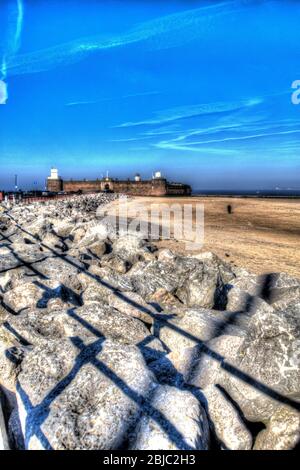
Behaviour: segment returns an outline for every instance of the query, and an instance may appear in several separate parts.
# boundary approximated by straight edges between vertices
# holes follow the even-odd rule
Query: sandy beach
[[[137,202],[142,204],[150,210],[151,204],[192,204],[194,209],[198,203],[204,205],[204,247],[196,252],[211,251],[234,265],[243,267],[257,274],[263,274],[273,272],[284,272],[300,278],[300,199],[255,198],[209,197],[198,197],[160,198],[142,197],[136,198],[129,202],[129,207]],[[156,245],[174,249],[178,252],[186,253],[186,247],[184,242],[171,240],[160,240]],[[227,208],[230,204],[232,213],[229,215]]]

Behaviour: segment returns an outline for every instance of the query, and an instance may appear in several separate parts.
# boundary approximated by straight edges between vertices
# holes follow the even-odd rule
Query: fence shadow
[[[80,323],[99,339],[90,345],[85,345],[80,338],[72,338],[73,344],[80,350],[70,373],[58,384],[52,389],[37,407],[33,407],[27,395],[18,383],[18,390],[26,409],[28,410],[25,437],[27,444],[33,435],[37,435],[47,450],[52,447],[41,429],[42,424],[48,416],[51,404],[65,389],[71,382],[84,364],[90,363],[113,382],[127,396],[138,405],[142,413],[151,417],[166,433],[172,442],[181,449],[188,450],[193,450],[186,442],[178,430],[156,409],[151,404],[151,397],[142,396],[133,390],[119,377],[96,357],[101,350],[104,339],[103,335],[76,313],[76,309],[69,309],[69,315]],[[85,275],[108,289],[121,300],[153,318],[155,335],[159,338],[161,326],[167,327],[198,345],[200,353],[209,356],[219,363],[222,369],[263,393],[272,399],[289,406],[298,411],[300,410],[300,403],[279,393],[238,368],[226,360],[223,356],[212,349],[192,334],[178,327],[168,316],[157,313],[131,299],[97,275],[90,273],[86,267],[79,266],[74,259],[41,242],[40,245],[49,251],[55,257],[59,258]],[[248,298],[246,303],[240,311],[228,313],[228,318],[216,328],[215,337],[225,333],[228,326],[236,323],[241,315],[247,315],[251,314],[254,299]],[[274,279],[271,274],[262,279],[261,296],[267,300],[271,294]],[[8,214],[18,229],[31,238],[36,239],[33,235],[18,224],[12,216]],[[33,267],[33,272],[43,278],[43,274]],[[49,294],[48,288],[39,283],[44,288],[45,294]],[[199,397],[200,389],[196,395]],[[141,348],[141,344],[136,345]]]

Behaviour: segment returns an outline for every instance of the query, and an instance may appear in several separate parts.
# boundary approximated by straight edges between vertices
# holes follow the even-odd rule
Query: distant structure
[[[155,172],[151,180],[142,180],[140,175],[136,174],[133,180],[118,180],[107,176],[100,179],[92,180],[63,180],[58,174],[58,170],[52,167],[51,173],[47,180],[46,186],[48,191],[56,193],[61,192],[73,193],[80,192],[106,192],[121,193],[130,195],[145,196],[189,196],[191,193],[191,188],[188,184],[168,182],[159,171]]]

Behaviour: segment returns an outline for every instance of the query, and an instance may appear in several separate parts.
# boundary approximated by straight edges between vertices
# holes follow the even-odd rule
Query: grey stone
[[[158,312],[142,298],[139,294],[132,292],[126,292],[126,291],[119,295],[114,294],[116,293],[111,293],[108,298],[108,303],[119,311],[131,317],[137,318],[149,324],[153,324],[154,319]]]
[[[146,243],[144,239],[136,234],[132,234],[128,233],[130,234],[123,235],[116,239],[113,244],[113,254],[116,255],[126,261],[130,262],[131,264],[134,263],[140,259],[143,259],[143,254],[147,252]]]
[[[198,400],[191,392],[180,390],[176,388],[168,386],[160,386],[155,389],[151,402],[154,412],[142,418],[139,425],[136,429],[131,448],[137,450],[207,450],[209,446],[209,428],[205,412]],[[156,421],[152,419],[158,410],[159,414]]]
[[[262,430],[258,435],[255,442],[254,450],[289,450],[294,449],[299,442],[300,438],[300,413],[287,406],[280,406],[271,417],[266,429]]]
[[[131,265],[131,264],[128,260],[124,260],[123,258],[118,255],[115,255],[111,253],[111,254],[107,255],[101,259],[101,266],[106,266],[120,274],[125,274],[130,269]]]
[[[242,344],[235,359],[232,363],[239,373],[227,375],[225,388],[230,395],[239,405],[247,419],[267,423],[283,401],[300,397],[299,350],[299,336],[300,332],[299,323],[300,319],[282,312],[274,312],[254,315],[251,319],[249,333]],[[242,375],[251,379],[254,383],[249,383]]]
[[[156,325],[156,330],[160,329],[158,335],[161,340],[172,352],[174,356],[181,356],[185,348],[189,348],[201,344],[225,333],[233,335],[245,336],[245,332],[239,327],[234,325],[226,325],[226,314],[229,318],[229,313],[216,312],[204,309],[189,309],[182,318],[170,318],[167,322],[162,318],[159,325]]]
[[[11,316],[8,322],[1,327],[12,340],[18,339],[20,336],[27,343],[35,345],[44,344],[53,339],[62,339],[66,337],[73,337],[78,336],[83,339],[91,337],[95,338],[100,337],[109,337],[123,344],[141,344],[141,348],[144,343],[148,344],[151,338],[150,332],[143,323],[138,320],[118,311],[107,305],[95,302],[79,308],[70,309],[59,311],[44,312],[37,309],[28,311],[17,317]],[[164,351],[162,347],[160,351]]]
[[[190,384],[204,389],[210,385],[217,384],[223,384],[228,374],[227,370],[224,366],[232,364],[237,356],[239,349],[243,343],[244,339],[243,337],[224,334],[209,341],[202,346],[189,349],[183,355],[181,359],[177,360],[177,366],[184,376],[186,381]]]
[[[20,366],[25,354],[25,348],[19,345],[15,345],[13,341],[9,336],[10,335],[5,335],[5,331],[0,326],[0,384],[8,390],[14,392],[15,390],[17,376],[20,370]]]
[[[90,279],[96,281],[99,285],[101,284],[107,287],[111,290],[116,289],[122,291],[133,291],[133,286],[130,278],[125,275],[120,274],[108,267],[90,266],[89,269]]]
[[[238,412],[219,389],[214,385],[210,385],[202,391],[207,401],[207,407],[208,415],[213,425],[214,431],[222,447],[231,450],[250,450],[252,447],[252,435],[243,422]]]
[[[78,306],[80,303],[79,297],[65,286],[53,281],[37,281],[24,283],[10,290],[4,294],[3,299],[4,305],[17,313],[19,313],[29,308],[47,308],[51,299],[61,299],[61,305],[66,304],[72,306]]]
[[[142,263],[139,265],[139,269],[135,269],[134,271],[130,271],[130,276],[133,284],[136,291],[145,298],[152,295],[157,291],[162,288],[169,292],[173,293],[180,286],[181,286],[188,277],[190,272],[198,266],[200,262],[196,260],[185,258],[180,258],[177,262],[155,261],[147,263]]]
[[[104,241],[96,241],[88,247],[88,249],[92,254],[98,256],[96,257],[100,258],[106,253],[107,249],[107,243]]]
[[[85,266],[81,262],[66,255],[67,256],[56,257],[50,258],[37,264],[38,269],[41,274],[47,278],[58,282],[66,285],[67,287],[70,278],[85,269]]]
[[[18,375],[19,383],[17,397],[23,432],[25,436],[26,449],[52,448],[56,450],[71,449],[90,449],[101,450],[118,449],[128,438],[130,430],[134,427],[143,411],[143,402],[153,391],[156,386],[154,377],[147,368],[140,352],[136,347],[121,345],[110,340],[87,343],[80,349],[71,340],[48,342],[46,346],[36,348],[25,357],[22,366],[22,372]],[[34,419],[38,409],[40,412],[41,420]],[[42,440],[40,429],[46,438]]]

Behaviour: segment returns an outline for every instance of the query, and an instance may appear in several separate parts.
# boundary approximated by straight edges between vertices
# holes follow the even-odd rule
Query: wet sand
[[[144,204],[150,210],[151,203],[175,204],[192,204],[194,208],[199,204],[204,204],[204,246],[193,253],[212,251],[228,262],[259,274],[274,272],[285,272],[300,278],[300,200],[294,199],[203,197],[163,198],[143,197],[135,199],[128,204],[133,204],[137,201]],[[182,253],[186,253],[186,247],[184,241],[162,240],[156,243],[160,247],[168,247]],[[230,204],[232,213],[227,212]]]

